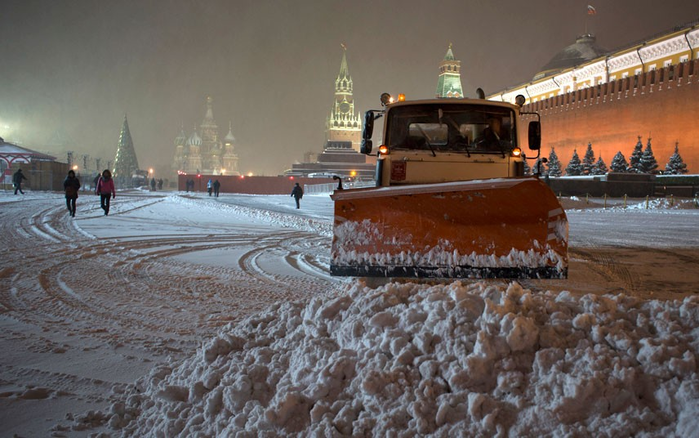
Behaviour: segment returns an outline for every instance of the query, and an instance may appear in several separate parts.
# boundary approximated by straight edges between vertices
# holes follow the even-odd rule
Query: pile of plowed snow
[[[516,284],[455,282],[449,285],[393,284],[371,290],[356,282],[334,299],[281,304],[223,330],[219,336],[207,342],[194,357],[171,367],[160,367],[141,380],[103,414],[111,427],[133,436],[337,436],[341,435],[402,436],[433,433],[437,436],[548,435],[568,436],[693,435],[699,428],[699,385],[696,360],[699,344],[699,296],[677,301],[644,301],[624,296],[575,296],[569,293],[533,293]]]

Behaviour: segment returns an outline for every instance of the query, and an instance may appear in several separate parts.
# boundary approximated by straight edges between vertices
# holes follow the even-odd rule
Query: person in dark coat
[[[158,190],[162,190],[163,184],[164,183],[163,179],[159,179],[157,182],[157,186]]]
[[[303,194],[303,190],[299,184],[300,183],[296,183],[293,189],[292,188],[291,196],[294,197],[296,204],[296,208],[299,209],[300,207],[300,199],[302,198]]]
[[[75,217],[76,207],[76,201],[78,197],[78,192],[81,186],[79,179],[76,176],[74,170],[69,170],[68,175],[63,184],[65,192],[66,203],[69,213],[71,217]]]
[[[27,180],[27,178],[23,174],[21,169],[19,169],[14,173],[13,178],[13,183],[15,187],[14,194],[15,196],[19,190],[20,194],[24,194],[24,193],[21,188],[22,179],[23,180]]]
[[[108,215],[110,206],[110,196],[113,200],[115,197],[115,185],[111,173],[108,169],[105,169],[102,174],[98,182],[95,192],[96,194],[100,195],[101,207],[104,211],[104,215]]]
[[[219,180],[216,179],[213,184],[214,193],[215,197],[217,197],[219,196],[220,184]]]
[[[151,191],[155,191],[156,189],[156,181],[153,177],[150,182],[151,190]]]

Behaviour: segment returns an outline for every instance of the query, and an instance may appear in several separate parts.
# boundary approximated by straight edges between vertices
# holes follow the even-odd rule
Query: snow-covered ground
[[[29,192],[23,197],[0,191],[0,221],[3,255],[0,267],[0,436],[236,436],[365,436],[432,434],[436,436],[692,436],[699,427],[699,381],[696,368],[699,349],[699,212],[690,201],[674,204],[638,201],[602,210],[600,200],[564,199],[570,223],[570,279],[553,281],[501,281],[397,282],[371,288],[360,280],[332,278],[327,274],[333,205],[327,196],[305,196],[298,211],[291,197],[224,195],[217,199],[199,194],[133,192],[118,193],[109,216],[103,216],[96,196],[80,195],[76,219],[69,218],[61,194]]]

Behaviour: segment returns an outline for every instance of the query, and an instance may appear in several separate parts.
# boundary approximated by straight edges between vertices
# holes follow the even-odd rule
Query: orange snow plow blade
[[[547,185],[535,178],[512,178],[336,191],[332,196],[335,203],[334,230],[330,270],[334,276],[462,278],[537,278],[554,279],[567,278],[568,258],[567,254],[568,226],[567,217],[556,197]]]

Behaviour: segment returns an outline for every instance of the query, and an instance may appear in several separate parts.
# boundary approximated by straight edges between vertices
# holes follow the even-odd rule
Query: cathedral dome
[[[536,80],[556,73],[565,69],[574,67],[605,55],[608,51],[602,48],[597,45],[595,36],[590,34],[585,34],[577,38],[575,43],[565,48],[553,57],[547,64],[543,66],[541,70],[534,78]]]
[[[186,135],[184,131],[184,129],[182,129],[176,138],[175,137],[174,143],[176,146],[185,145],[187,140]]]
[[[197,146],[201,146],[202,144],[202,140],[199,136],[195,130],[194,132],[190,137],[187,142],[190,145]]]
[[[236,140],[232,133],[232,130],[230,122],[229,125],[229,130],[227,134],[224,138],[224,142],[227,143],[235,143]]]

